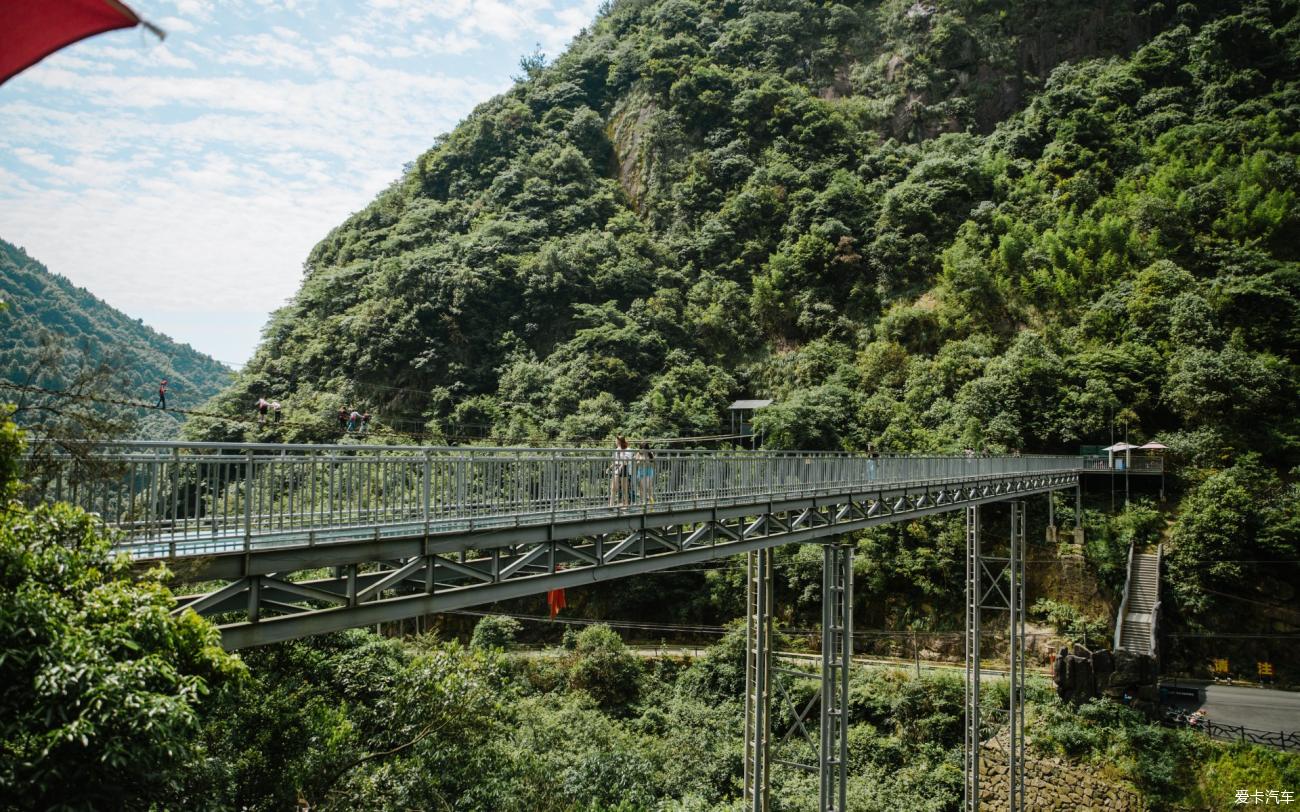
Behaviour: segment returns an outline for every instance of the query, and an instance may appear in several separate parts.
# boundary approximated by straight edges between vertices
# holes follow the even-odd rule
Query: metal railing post
[[[431,449],[425,449],[424,454],[423,466],[422,511],[424,527],[426,538],[430,530],[432,485],[432,453]]]
[[[251,548],[252,524],[252,497],[254,478],[254,452],[250,449],[245,452],[246,471],[245,478],[244,509],[244,548],[247,553]]]
[[[176,555],[176,543],[177,525],[179,517],[179,489],[180,449],[178,445],[172,448],[171,500],[172,504],[171,519],[171,530],[168,547],[170,555],[173,559]]]

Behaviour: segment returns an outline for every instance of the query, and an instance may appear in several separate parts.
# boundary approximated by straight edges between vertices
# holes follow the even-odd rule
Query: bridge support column
[[[772,550],[766,549],[747,553],[746,691],[745,695],[744,812],[766,812],[769,808],[769,764],[771,688],[771,617],[773,577]]]
[[[261,596],[262,576],[258,575],[253,575],[247,577],[247,618],[249,623],[255,623],[260,621],[261,608]]]
[[[1047,491],[1048,521],[1046,535],[1046,539],[1049,544],[1055,544],[1058,540],[1058,534],[1055,522],[1055,506],[1054,491]]]
[[[1074,543],[1080,545],[1084,544],[1084,531],[1082,521],[1083,517],[1082,498],[1082,478],[1076,486],[1075,524],[1074,531]]]
[[[1025,809],[1024,786],[1024,671],[1025,645],[1025,608],[1024,567],[1026,528],[1025,501],[1011,501],[1011,531],[1008,567],[1009,575],[1008,605],[1009,613],[1008,672],[1009,690],[1008,723],[1009,739],[1009,812],[1021,812]]]
[[[853,649],[852,629],[853,581],[852,544],[838,543],[825,544],[824,551],[822,639],[821,738],[819,765],[820,781],[819,812],[846,812],[848,757],[848,700],[851,657]]]
[[[966,642],[965,681],[964,794],[963,812],[976,812],[979,808],[979,762],[982,737],[980,731],[980,643],[981,621],[980,608],[981,586],[980,569],[981,565],[980,544],[979,507],[975,505],[966,508],[966,610],[965,633]]]
[[[964,811],[978,812],[980,805],[980,750],[983,740],[980,715],[981,673],[980,641],[983,610],[1008,611],[1008,705],[1006,709],[1008,728],[1008,799],[1010,812],[1023,812],[1025,807],[1023,758],[1024,750],[1024,666],[1025,612],[1024,565],[1026,529],[1024,501],[1011,501],[1010,506],[1010,533],[1008,553],[1005,557],[987,555],[983,552],[978,505],[966,508],[967,540],[966,593],[966,706]]]

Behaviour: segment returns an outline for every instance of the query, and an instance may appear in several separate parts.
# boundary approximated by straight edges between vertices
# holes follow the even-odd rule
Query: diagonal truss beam
[[[644,530],[634,530],[623,539],[570,539],[563,543],[548,541],[497,548],[462,563],[440,555],[412,557],[397,569],[357,573],[350,588],[340,577],[300,583],[312,594],[298,593],[305,605],[293,606],[287,591],[277,591],[278,583],[266,583],[266,592],[274,594],[274,614],[249,613],[252,619],[222,625],[223,645],[232,650],[325,632],[459,609],[538,593],[709,561],[793,542],[807,542],[883,524],[1004,499],[1010,494],[1038,493],[1075,486],[1076,475],[1040,475],[1016,482],[947,492],[951,500],[912,500],[910,509],[878,511],[879,506],[895,501],[887,494],[848,496],[819,506],[791,509],[768,515],[760,508],[751,516],[685,524],[668,515],[663,520],[683,542],[680,548],[663,538],[662,551],[636,550],[636,555],[627,555],[645,536]],[[236,610],[248,604],[240,596],[249,589],[237,581],[193,600],[192,607],[205,614]],[[319,607],[306,603],[322,593],[357,596],[351,605]],[[434,565],[437,578],[417,577],[427,565]],[[399,594],[380,598],[389,589]]]

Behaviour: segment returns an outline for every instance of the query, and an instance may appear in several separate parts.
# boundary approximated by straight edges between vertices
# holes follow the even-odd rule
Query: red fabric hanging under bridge
[[[164,32],[140,18],[135,12],[117,0],[0,0],[0,84],[53,52],[87,37],[107,31],[143,24],[161,38]]]
[[[553,621],[560,610],[566,608],[566,597],[564,588],[560,588],[547,591],[547,597],[548,604],[550,611],[550,617]]]

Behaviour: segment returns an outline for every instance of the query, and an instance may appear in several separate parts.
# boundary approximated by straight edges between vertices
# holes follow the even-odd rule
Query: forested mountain
[[[1099,437],[1112,411],[1129,410],[1137,431],[1160,432],[1199,459],[1246,441],[1285,457],[1294,451],[1297,270],[1297,28],[1294,3],[1140,3],[986,2],[821,4],[787,0],[740,2],[616,2],[552,64],[531,60],[516,87],[487,103],[411,165],[407,174],[313,249],[296,300],[275,315],[264,344],[223,403],[244,403],[259,393],[290,397],[299,414],[328,414],[334,396],[356,398],[395,426],[488,424],[501,440],[603,438],[615,428],[651,435],[708,433],[719,429],[729,396],[776,396],[782,405],[765,415],[774,441],[806,447],[1064,447]]]
[[[604,441],[615,429],[639,436],[700,435],[721,429],[727,400],[744,395],[776,398],[757,418],[771,445],[806,448],[1053,450],[1109,439],[1111,421],[1125,421],[1133,438],[1158,437],[1174,449],[1184,510],[1170,529],[1154,510],[1104,530],[1086,552],[1103,573],[1115,573],[1129,542],[1170,537],[1171,609],[1220,624],[1246,600],[1286,604],[1300,585],[1294,565],[1300,534],[1291,470],[1300,460],[1300,209],[1300,3],[1290,0],[1182,3],[955,0],[836,3],[795,0],[620,0],[555,60],[527,59],[518,83],[441,137],[369,206],[336,228],[311,252],[298,296],[271,319],[263,346],[215,406],[235,415],[261,394],[287,402],[290,440],[332,438],[334,410],[346,400],[377,413],[376,423],[431,440],[481,429],[498,441]],[[873,594],[888,595],[896,577],[942,601],[960,535],[920,522],[903,542],[867,535],[895,552],[871,559]],[[196,420],[188,430],[210,439],[243,436],[240,424]]]
[[[0,239],[0,298],[7,306],[0,310],[0,379],[62,391],[72,385],[95,397],[152,403],[159,382],[167,378],[174,393],[192,407],[202,403],[231,382],[230,370],[219,362],[142,324],[51,271],[20,248]],[[153,437],[174,436],[180,419],[177,415],[128,409],[127,417],[147,417],[139,430]],[[0,401],[11,402],[43,397],[0,389]],[[20,423],[39,418],[41,414],[19,412]],[[105,409],[119,409],[112,404],[99,403]],[[59,398],[45,397],[53,406]]]

